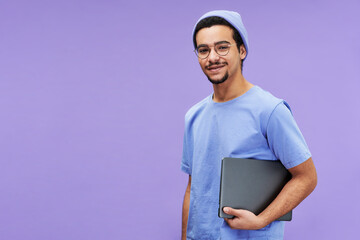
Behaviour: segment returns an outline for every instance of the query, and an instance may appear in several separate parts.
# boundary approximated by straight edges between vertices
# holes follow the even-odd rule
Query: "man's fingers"
[[[223,210],[226,214],[235,216],[240,217],[245,210],[241,209],[234,209],[230,207],[224,207]]]
[[[223,211],[227,214],[235,216],[235,217],[231,219],[227,218],[223,219],[226,221],[230,228],[235,229],[243,229],[252,230],[262,228],[263,222],[260,218],[250,211],[243,209],[234,209],[229,207],[225,207],[224,206]]]
[[[230,228],[233,228],[232,224],[233,220],[234,219],[224,218],[225,222],[226,221]]]
[[[234,209],[230,207],[224,207],[223,210],[226,214],[231,215],[235,215],[234,212],[235,214],[235,209]]]

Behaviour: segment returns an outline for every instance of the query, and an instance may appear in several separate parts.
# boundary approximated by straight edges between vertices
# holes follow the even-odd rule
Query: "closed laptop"
[[[245,209],[250,211],[257,215],[263,211],[276,197],[280,192],[285,184],[291,179],[291,173],[284,167],[280,161],[236,158],[222,158],[220,190],[219,205],[219,217],[224,218],[232,218],[233,216],[224,213],[222,209],[225,207],[231,207],[235,209]],[[276,220],[285,221],[291,221],[292,217],[292,210],[290,212]]]

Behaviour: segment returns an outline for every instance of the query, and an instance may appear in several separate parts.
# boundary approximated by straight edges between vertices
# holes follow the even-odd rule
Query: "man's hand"
[[[232,215],[234,215],[234,218],[230,219],[229,218],[225,218],[225,220],[232,229],[254,230],[256,230],[265,227],[266,225],[265,221],[262,218],[247,210],[239,209],[235,209],[228,207],[224,207],[223,211],[227,214]]]

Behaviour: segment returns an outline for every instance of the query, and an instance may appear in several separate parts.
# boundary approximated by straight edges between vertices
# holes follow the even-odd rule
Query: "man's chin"
[[[228,79],[228,73],[226,73],[223,77],[223,78],[217,80],[213,79],[212,79],[207,75],[206,75],[208,79],[212,84],[216,84],[216,85],[220,84],[224,82]]]

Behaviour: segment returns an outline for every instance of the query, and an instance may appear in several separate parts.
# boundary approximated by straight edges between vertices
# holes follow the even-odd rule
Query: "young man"
[[[294,208],[313,191],[317,182],[316,172],[310,153],[303,137],[294,120],[289,107],[287,103],[247,81],[242,74],[242,64],[249,51],[247,32],[238,13],[229,11],[211,11],[202,16],[195,25],[193,36],[195,51],[204,74],[213,85],[214,93],[195,105],[186,113],[183,155],[181,169],[190,176],[185,194],[183,206],[182,239],[206,240],[217,239],[283,239],[284,229],[284,222],[274,221]],[[288,182],[274,201],[259,215],[240,209],[224,208],[225,213],[236,216],[232,219],[223,219],[218,217],[220,174],[222,157],[231,157],[273,160],[279,159],[292,175],[292,179]]]

